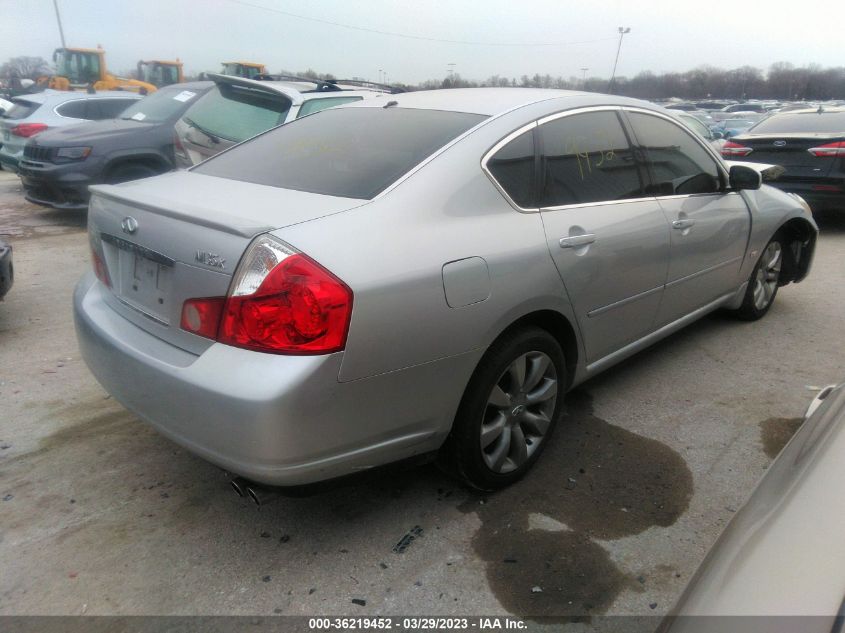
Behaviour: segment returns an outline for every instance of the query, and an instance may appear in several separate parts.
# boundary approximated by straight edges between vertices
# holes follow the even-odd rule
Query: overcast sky
[[[391,80],[412,83],[446,76],[450,62],[465,79],[484,79],[494,74],[517,78],[523,75],[581,76],[581,68],[589,67],[588,76],[610,77],[618,39],[617,26],[631,27],[623,42],[618,74],[630,77],[643,70],[680,72],[705,64],[731,68],[747,64],[764,68],[777,61],[828,66],[843,66],[841,35],[845,6],[833,0],[780,0],[700,1],[614,0],[584,1],[555,0],[245,0],[58,0],[68,47],[104,46],[111,71],[128,71],[141,58],[181,58],[187,71],[218,70],[221,60],[263,61],[271,71],[313,69],[340,77],[360,76],[376,81],[382,68]],[[50,56],[60,41],[52,0],[0,0],[0,62],[17,55]]]

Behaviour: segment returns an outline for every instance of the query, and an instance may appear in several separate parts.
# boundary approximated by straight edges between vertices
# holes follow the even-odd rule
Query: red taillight
[[[728,141],[723,146],[721,150],[722,156],[725,157],[746,156],[752,152],[752,148],[740,144],[732,141]]]
[[[45,131],[48,127],[46,124],[40,123],[23,123],[16,126],[10,130],[11,135],[27,138],[31,137],[41,132]]]
[[[265,352],[285,354],[325,354],[342,350],[345,346],[352,309],[353,294],[346,284],[316,262],[270,237],[261,237],[247,252],[235,275],[232,290],[227,298],[190,299],[183,305],[182,328],[229,345]],[[213,327],[219,320],[219,327]]]
[[[111,281],[106,267],[102,259],[96,251],[92,247],[91,251],[93,268],[96,275],[100,282],[101,282],[108,287],[111,287]]]
[[[222,297],[190,299],[183,304],[180,324],[182,329],[207,338],[215,338],[220,324],[220,318],[226,299]]]
[[[818,157],[834,157],[845,156],[845,141],[841,141],[823,145],[818,147],[814,147],[807,150],[811,155]]]

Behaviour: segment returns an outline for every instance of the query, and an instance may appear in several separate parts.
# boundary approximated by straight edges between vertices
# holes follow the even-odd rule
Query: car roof
[[[770,114],[773,117],[781,115],[794,115],[825,114],[841,113],[845,112],[845,107],[841,106],[827,106],[829,107],[823,105],[815,107],[810,107],[799,109],[794,109]]]
[[[98,91],[94,93],[67,91],[57,91],[48,89],[42,92],[36,93],[17,95],[13,100],[21,100],[33,103],[44,104],[48,102],[53,103],[58,103],[75,100],[105,97],[123,97],[139,99],[143,96],[136,93],[124,91]]]
[[[187,82],[172,84],[159,88],[158,91],[193,90],[205,90],[209,89],[215,85],[213,81],[195,81],[191,82]]]
[[[492,116],[523,106],[554,99],[585,97],[595,97],[596,104],[613,102],[631,104],[633,100],[625,98],[599,94],[565,90],[522,88],[482,88],[448,89],[410,92],[397,94],[385,94],[384,98],[389,102],[396,102],[396,107],[453,111]],[[384,105],[381,101],[370,101],[352,103],[343,107],[373,107]]]

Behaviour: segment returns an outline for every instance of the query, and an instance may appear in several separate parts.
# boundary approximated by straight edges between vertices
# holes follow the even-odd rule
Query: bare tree
[[[40,57],[22,56],[11,58],[0,67],[0,76],[9,78],[14,77],[21,79],[27,78],[34,79],[51,73],[50,65],[47,61]]]

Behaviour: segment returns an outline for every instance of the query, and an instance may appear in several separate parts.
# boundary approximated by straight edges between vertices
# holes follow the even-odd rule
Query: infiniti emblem
[[[525,410],[525,406],[523,405],[518,405],[513,409],[511,414],[513,417],[517,417],[522,414]]]
[[[773,144],[776,147],[782,147],[786,146],[786,141],[784,140],[776,140],[778,141],[774,141]]]
[[[122,231],[128,234],[134,234],[138,227],[138,223],[136,219],[130,216],[123,219],[121,223]]]

